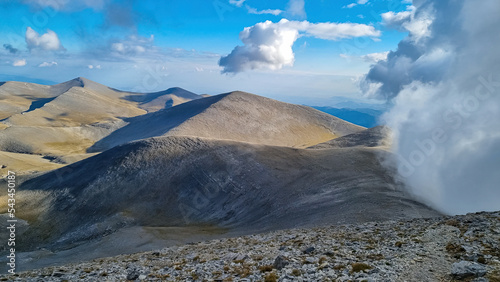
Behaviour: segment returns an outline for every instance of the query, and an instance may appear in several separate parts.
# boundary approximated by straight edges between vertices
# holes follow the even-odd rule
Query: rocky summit
[[[33,270],[9,276],[1,276],[0,280],[25,281],[165,281],[478,281],[500,281],[500,212],[484,213],[401,221],[372,222],[353,225],[342,225],[316,228],[283,230],[259,234],[200,242],[196,242],[155,251],[99,259],[89,262]]]

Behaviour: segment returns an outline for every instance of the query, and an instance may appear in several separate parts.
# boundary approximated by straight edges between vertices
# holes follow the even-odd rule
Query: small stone
[[[485,275],[486,273],[486,267],[478,263],[466,261],[459,261],[461,262],[454,263],[452,266],[451,274],[457,278],[462,279],[462,278],[471,277],[481,277]]]
[[[238,254],[234,260],[237,261],[243,261],[249,258],[247,255],[243,254]]]
[[[126,279],[129,280],[137,280],[135,279],[139,278],[139,272],[135,270],[131,270],[133,271],[130,271],[127,275]]]
[[[307,257],[304,262],[304,263],[309,264],[314,264],[318,261],[313,257]]]
[[[140,279],[138,280],[144,280],[148,277],[146,275],[142,274],[141,275],[140,274],[138,278]]]
[[[308,254],[312,253],[315,249],[314,247],[310,247],[306,249],[303,251],[304,254]]]
[[[65,274],[64,273],[58,272],[54,272],[52,275],[52,276],[57,277],[61,277]]]
[[[281,256],[277,256],[273,264],[273,267],[278,270],[280,270],[284,268],[285,266],[289,264],[289,263],[285,258]]]
[[[330,265],[326,262],[324,263],[319,266],[318,265],[318,269],[322,269],[327,267]]]

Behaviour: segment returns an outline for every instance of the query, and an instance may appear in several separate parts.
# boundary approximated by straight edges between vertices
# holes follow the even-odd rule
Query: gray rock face
[[[289,264],[289,262],[282,256],[277,256],[273,264],[273,267],[278,270],[280,270],[284,268],[285,266]]]
[[[451,274],[455,277],[460,279],[468,277],[481,277],[485,275],[486,273],[486,267],[478,263],[467,261],[461,261],[456,263],[452,264]]]

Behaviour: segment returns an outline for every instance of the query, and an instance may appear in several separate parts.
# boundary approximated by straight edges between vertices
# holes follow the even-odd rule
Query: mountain
[[[365,129],[308,107],[290,104],[277,101],[248,93],[236,91],[191,101],[178,106],[135,118],[127,119],[128,125],[121,128],[99,141],[89,149],[89,152],[102,151],[127,142],[157,136],[191,136],[238,141],[260,144],[295,147],[302,148],[324,142],[345,135]]]
[[[361,126],[369,128],[377,126],[381,124],[379,120],[385,110],[381,110],[366,108],[342,108],[326,107],[312,106],[316,109],[326,113],[330,114],[339,118]]]
[[[385,126],[379,126],[371,128],[362,131],[347,135],[322,143],[309,147],[309,149],[321,149],[336,148],[359,147],[373,147],[390,148],[390,129]]]
[[[439,216],[439,212],[415,201],[396,178],[394,169],[385,165],[391,160],[387,138],[388,131],[384,126],[367,129],[309,107],[290,104],[239,91],[212,96],[198,95],[180,88],[171,88],[161,92],[141,94],[119,91],[82,78],[51,86],[10,82],[0,85],[0,105],[6,109],[0,132],[0,172],[5,175],[8,169],[18,172],[16,195],[17,237],[17,258],[30,268],[147,250],[173,244],[297,227],[313,227],[335,224],[406,219]],[[0,228],[5,229],[8,216],[7,189],[0,189]],[[0,251],[0,267],[5,265],[5,245]],[[0,183],[7,184],[3,177]]]
[[[171,107],[193,100],[203,98],[203,96],[190,92],[184,89],[177,87],[173,87],[175,88],[170,88],[164,91],[143,94],[141,93],[128,95],[125,98],[130,101],[139,102],[139,107],[149,112],[152,112]]]
[[[133,93],[116,90],[84,78],[79,77],[69,81],[51,86],[20,82],[6,82],[0,85],[0,151],[21,154],[37,154],[57,159],[62,162],[69,162],[92,156],[85,151],[96,142],[117,129],[126,125],[125,119],[142,115],[154,111],[204,97],[179,88],[172,88],[165,91],[153,93]],[[18,167],[11,163],[10,168],[14,169]],[[47,166],[36,166],[41,169]]]
[[[146,139],[115,147],[98,155],[29,180],[22,183],[17,196],[23,204],[17,216],[28,221],[29,227],[18,240],[24,251],[32,251],[39,246],[56,251],[98,240],[104,236],[117,236],[135,226],[150,227],[173,227],[214,226],[229,234],[247,234],[269,230],[339,223],[348,223],[435,216],[439,214],[431,209],[412,200],[392,177],[392,172],[386,170],[379,162],[378,158],[385,153],[381,150],[360,147],[356,148],[313,150],[191,137],[166,136]],[[133,229],[135,233],[127,236],[141,237],[144,231]],[[137,241],[130,239],[129,251],[138,251],[133,246]],[[161,240],[161,236],[157,237],[149,240]],[[187,233],[186,237],[197,235]]]

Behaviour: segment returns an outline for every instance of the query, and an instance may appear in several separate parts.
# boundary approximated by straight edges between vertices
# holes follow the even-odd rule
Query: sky
[[[78,1],[60,0],[32,0],[0,1],[0,81],[14,80],[47,84],[59,83],[81,76],[121,90],[144,92],[153,92],[177,86],[198,93],[216,94],[239,90],[291,102],[313,105],[326,105],[331,97],[340,96],[364,98],[359,86],[361,79],[374,63],[385,58],[390,50],[395,50],[408,31],[392,27],[384,22],[383,15],[403,13],[412,8],[409,0],[292,0],[265,1],[261,0],[194,0],[190,1],[87,0]]]

